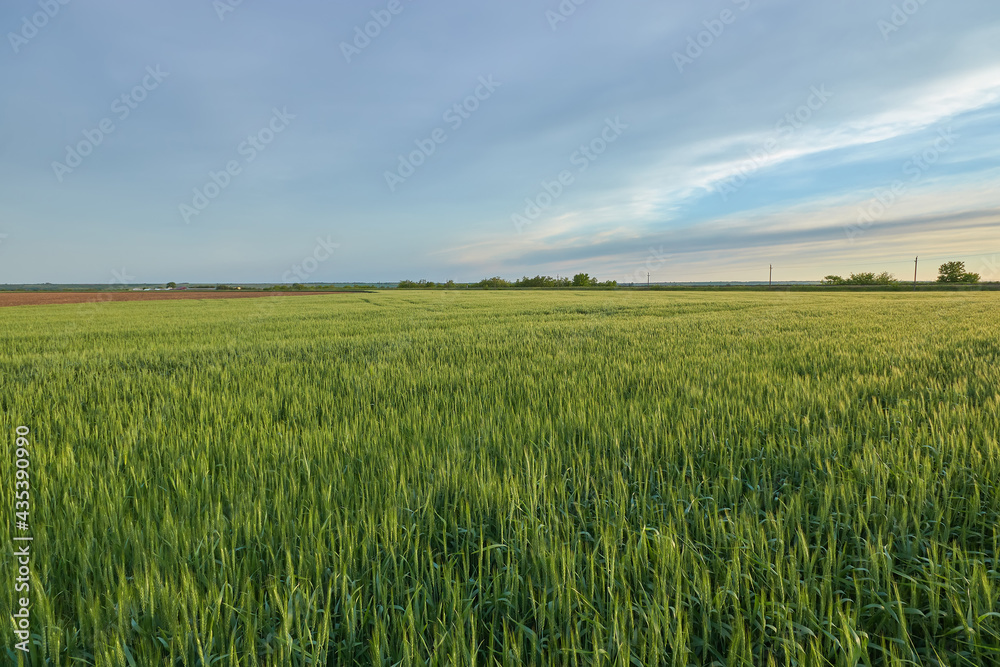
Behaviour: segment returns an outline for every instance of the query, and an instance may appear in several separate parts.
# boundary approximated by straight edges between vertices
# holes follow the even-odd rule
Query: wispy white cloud
[[[539,253],[588,248],[601,257],[609,246],[647,243],[642,239],[659,238],[666,232],[718,237],[721,247],[734,231],[756,230],[763,236],[848,227],[857,220],[859,203],[870,199],[872,190],[885,184],[876,182],[866,189],[810,197],[802,202],[781,201],[770,207],[702,221],[685,219],[685,208],[740,172],[747,164],[747,151],[761,146],[775,135],[772,127],[759,132],[720,136],[672,148],[657,164],[632,174],[630,184],[613,191],[603,191],[581,197],[574,205],[541,218],[517,237],[504,234],[464,256],[464,260],[479,264],[493,257],[511,263],[519,257],[537,257]],[[914,136],[966,113],[997,105],[1000,100],[1000,66],[972,71],[952,79],[930,81],[898,93],[890,107],[855,115],[841,113],[830,120],[818,119],[783,141],[764,163],[765,168],[837,151],[836,162],[847,163],[885,156],[885,151],[874,148],[880,143]],[[969,177],[927,177],[896,205],[882,226],[902,233],[899,221],[927,215],[949,216],[972,209],[979,210],[997,205],[995,174],[984,174],[971,184]],[[881,236],[872,229],[867,243]]]
[[[850,233],[858,215],[858,200],[868,193],[848,193],[792,204],[778,204],[732,214],[681,227],[638,228],[626,222],[607,223],[598,234],[580,233],[580,225],[569,215],[542,229],[529,240],[502,234],[483,244],[451,249],[456,260],[468,266],[492,266],[496,272],[517,272],[522,267],[541,265],[571,270],[582,265],[599,267],[611,275],[632,273],[632,266],[652,249],[673,255],[674,280],[706,279],[718,269],[720,253],[724,257],[730,279],[752,279],[753,267],[765,260],[783,263],[784,279],[808,280],[822,278],[822,271],[845,271],[844,265],[863,271],[887,262],[900,262],[912,252],[952,255],[959,259],[981,251],[1000,252],[1000,199],[997,195],[1000,168],[969,182],[954,178],[933,178],[894,204],[879,220],[859,233]]]
[[[965,74],[955,79],[930,81],[913,90],[901,91],[894,106],[865,116],[841,118],[832,123],[818,119],[785,139],[778,139],[778,148],[758,162],[760,168],[772,167],[795,160],[824,153],[867,146],[917,133],[966,113],[995,105],[1000,101],[1000,66]],[[655,218],[663,208],[678,204],[690,198],[714,192],[719,186],[747,169],[750,151],[761,153],[760,148],[777,137],[773,127],[757,133],[718,137],[695,145],[677,146],[658,164],[645,173],[636,175],[637,185],[621,193],[622,213],[633,219]],[[852,156],[845,154],[839,159],[850,160]]]

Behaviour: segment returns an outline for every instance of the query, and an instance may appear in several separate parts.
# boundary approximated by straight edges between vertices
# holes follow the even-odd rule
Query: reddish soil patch
[[[213,291],[179,290],[178,291],[122,292],[0,292],[0,307],[31,305],[90,303],[117,301],[148,301],[171,300],[252,298],[284,296],[302,296],[332,294],[346,294],[351,292],[291,292]]]

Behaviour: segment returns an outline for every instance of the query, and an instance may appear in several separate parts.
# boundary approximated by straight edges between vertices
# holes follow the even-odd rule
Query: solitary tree
[[[573,281],[573,286],[593,286],[597,284],[596,278],[592,278],[586,273],[579,273],[574,276]]]
[[[171,289],[173,289],[177,287],[176,283],[171,281],[166,284],[166,288]]]
[[[964,262],[956,261],[943,263],[939,268],[939,275],[937,281],[943,283],[978,283],[980,279],[980,274],[966,272]]]

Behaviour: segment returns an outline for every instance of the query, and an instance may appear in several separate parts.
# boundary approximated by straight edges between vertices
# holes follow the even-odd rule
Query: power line
[[[1000,247],[997,252],[972,255],[966,255],[959,253],[955,253],[946,256],[928,257],[924,257],[925,261],[953,261],[957,258],[963,257],[967,259],[986,257],[996,257],[1000,258]],[[816,263],[795,265],[782,265],[782,268],[789,270],[814,269],[819,262],[827,261],[822,258],[818,258]],[[871,261],[865,260],[864,264],[878,264],[891,266],[894,265],[900,265],[909,260],[881,260],[877,258]]]

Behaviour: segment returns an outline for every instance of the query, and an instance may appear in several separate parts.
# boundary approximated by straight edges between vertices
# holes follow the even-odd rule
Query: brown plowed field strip
[[[192,291],[184,290],[179,291],[145,292],[0,292],[0,307],[34,305],[93,303],[117,301],[150,301],[175,300],[252,298],[287,296],[307,296],[341,294],[348,294],[352,292],[253,292],[236,291],[228,292]]]

